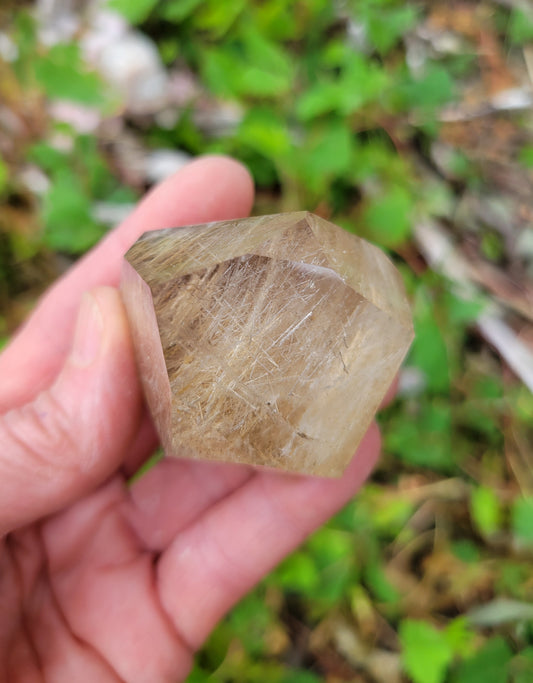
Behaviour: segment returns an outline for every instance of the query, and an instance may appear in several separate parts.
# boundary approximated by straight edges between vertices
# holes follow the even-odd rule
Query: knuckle
[[[0,417],[0,443],[6,455],[13,463],[29,461],[34,472],[40,470],[48,470],[53,467],[65,467],[80,460],[72,455],[80,454],[80,443],[73,434],[73,422],[68,410],[51,389],[39,395],[34,401],[7,413]]]

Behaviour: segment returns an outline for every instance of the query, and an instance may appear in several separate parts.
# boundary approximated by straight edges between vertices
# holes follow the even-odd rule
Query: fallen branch
[[[434,221],[427,220],[415,226],[415,238],[422,254],[431,267],[449,279],[453,284],[455,294],[468,301],[483,299],[482,291],[473,283],[470,264],[460,253],[444,230]],[[476,325],[483,338],[494,347],[509,366],[528,388],[533,392],[533,353],[518,337],[512,328],[504,321],[502,308],[492,300],[486,299],[486,303],[476,320]]]
[[[477,105],[468,105],[460,104],[447,107],[440,112],[439,120],[444,123],[452,123],[471,120],[488,116],[502,112],[525,111],[530,110],[533,105],[533,92],[529,86],[527,87],[510,89],[501,91]]]

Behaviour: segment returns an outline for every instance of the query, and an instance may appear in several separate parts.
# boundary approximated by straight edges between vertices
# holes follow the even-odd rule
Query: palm
[[[0,552],[0,681],[82,681],[174,682],[185,678],[193,654],[225,611],[303,538],[348,500],[367,475],[379,452],[379,435],[374,424],[344,478],[336,481],[255,472],[246,467],[163,459],[130,487],[126,481],[153,449],[154,437],[148,419],[141,419],[140,392],[120,302],[113,289],[100,292],[100,303],[107,316],[109,349],[96,367],[64,371],[49,385],[65,360],[80,292],[95,285],[116,283],[121,253],[150,220],[151,228],[245,214],[250,201],[250,185],[233,163],[219,159],[200,162],[150,196],[134,216],[45,298],[33,318],[0,360],[0,376],[7,379],[0,388],[0,451],[0,530],[7,530]],[[211,206],[195,202],[203,188],[210,188]],[[51,352],[43,358],[42,339],[51,340]]]
[[[192,655],[224,611],[319,522],[344,502],[366,473],[371,457],[345,483],[342,491],[335,482],[253,473],[245,467],[163,461],[129,490],[123,475],[115,475],[105,485],[43,523],[31,525],[8,536],[2,557],[4,568],[0,592],[6,597],[2,615],[11,647],[4,658],[7,681],[75,681],[76,672],[83,671],[83,681],[180,681],[189,669]],[[369,456],[375,452],[374,434],[367,439],[365,454]],[[313,511],[310,515],[306,501],[312,501]]]

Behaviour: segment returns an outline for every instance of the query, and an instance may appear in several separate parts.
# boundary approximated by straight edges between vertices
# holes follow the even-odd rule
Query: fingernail
[[[90,293],[85,293],[82,299],[75,332],[73,347],[71,355],[71,362],[80,367],[87,367],[92,364],[98,355],[102,343],[103,322],[100,310],[94,297]]]

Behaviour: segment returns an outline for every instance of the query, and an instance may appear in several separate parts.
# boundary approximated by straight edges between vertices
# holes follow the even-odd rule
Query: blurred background
[[[385,452],[371,481],[356,499],[288,559],[226,618],[200,653],[188,682],[337,683],[348,681],[371,683],[527,683],[533,681],[533,10],[529,0],[427,1],[361,0],[47,0],[2,0],[0,11],[0,343],[4,344],[44,289],[127,213],[145,190],[202,152],[224,152],[248,164],[258,187],[255,214],[309,209],[382,246],[399,266],[413,305],[417,338],[401,376],[398,400],[381,416]]]

